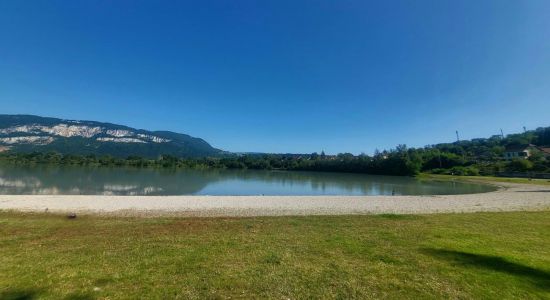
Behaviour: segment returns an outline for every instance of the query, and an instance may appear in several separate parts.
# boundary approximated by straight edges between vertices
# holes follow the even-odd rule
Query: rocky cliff
[[[89,121],[66,120],[28,115],[0,115],[0,151],[28,152],[33,151],[53,151],[65,154],[98,155],[110,155],[122,157],[132,155],[151,157],[157,157],[161,155],[172,155],[182,157],[199,157],[219,155],[222,151],[214,148],[205,141],[188,135],[165,131],[150,131],[114,124]]]

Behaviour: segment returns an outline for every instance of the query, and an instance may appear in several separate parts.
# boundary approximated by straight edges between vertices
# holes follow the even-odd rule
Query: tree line
[[[534,147],[529,159],[504,160],[503,155],[506,147],[526,145],[531,144],[541,146],[550,145],[550,126],[518,134],[512,134],[505,137],[495,136],[485,139],[475,139],[427,146],[422,148],[409,148],[405,145],[399,145],[393,149],[380,151],[376,150],[373,155],[344,153],[336,155],[327,155],[323,153],[301,154],[261,154],[231,155],[193,159],[164,155],[154,159],[135,156],[120,158],[109,156],[59,154],[55,152],[43,153],[38,152],[28,153],[3,152],[0,156],[0,161],[15,164],[45,164],[91,166],[127,166],[131,167],[207,169],[212,168],[233,169],[280,170],[293,170],[362,173],[386,175],[404,175],[409,176],[424,172],[440,174],[469,175],[493,175],[500,172],[512,171],[517,172],[550,172],[550,159]]]

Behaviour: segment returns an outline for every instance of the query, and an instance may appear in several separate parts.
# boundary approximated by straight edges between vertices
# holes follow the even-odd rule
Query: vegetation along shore
[[[227,153],[223,155],[199,158],[189,158],[165,155],[154,158],[135,156],[120,157],[108,155],[100,156],[93,155],[61,154],[57,152],[0,152],[0,161],[15,164],[43,164],[97,166],[118,166],[176,168],[205,168],[298,170],[313,171],[348,172],[387,175],[415,175],[421,172],[437,174],[468,175],[494,175],[504,172],[531,172],[550,173],[550,149],[545,145],[550,145],[550,126],[522,133],[503,136],[498,135],[489,138],[468,140],[432,145],[421,148],[407,148],[404,144],[390,150],[376,151],[372,156],[364,154],[358,155],[343,153],[336,155],[327,155],[323,153],[301,154],[235,154]],[[511,153],[528,153],[528,156],[506,157]],[[516,149],[528,149],[523,152]]]

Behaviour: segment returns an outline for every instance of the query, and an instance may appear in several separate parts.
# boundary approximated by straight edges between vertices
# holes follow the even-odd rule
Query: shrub
[[[524,172],[529,170],[533,168],[533,164],[531,161],[524,159],[515,159],[511,161],[510,161],[507,166],[509,171],[520,172]]]
[[[452,174],[460,176],[478,176],[479,174],[479,169],[475,167],[471,166],[466,167],[456,166],[458,167],[454,167],[450,170]]]

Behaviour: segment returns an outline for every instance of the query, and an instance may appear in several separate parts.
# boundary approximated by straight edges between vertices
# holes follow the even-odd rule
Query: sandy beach
[[[0,195],[0,210],[8,210],[34,212],[69,213],[132,216],[154,216],[165,215],[198,216],[270,216],[293,215],[334,215],[357,214],[417,214],[463,212],[540,210],[550,209],[550,187],[544,186],[499,183],[500,189],[494,192],[478,194],[425,196],[114,196],[92,195]]]

